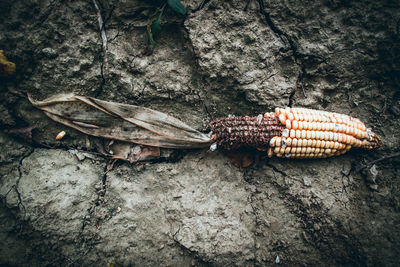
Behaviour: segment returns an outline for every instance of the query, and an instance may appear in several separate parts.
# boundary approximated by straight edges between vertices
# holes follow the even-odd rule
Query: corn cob
[[[347,115],[323,111],[301,108],[276,108],[274,112],[267,113],[254,117],[237,117],[233,116],[226,118],[220,118],[209,123],[213,133],[212,138],[218,146],[221,146],[227,149],[234,149],[245,146],[268,151],[268,157],[272,156],[294,158],[323,158],[343,154],[353,147],[357,148],[372,149],[382,147],[380,137],[367,128],[360,120]]]

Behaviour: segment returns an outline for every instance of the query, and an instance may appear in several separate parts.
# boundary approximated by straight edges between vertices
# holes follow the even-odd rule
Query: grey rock
[[[311,179],[308,177],[303,177],[303,184],[308,187],[310,187],[312,184]]]

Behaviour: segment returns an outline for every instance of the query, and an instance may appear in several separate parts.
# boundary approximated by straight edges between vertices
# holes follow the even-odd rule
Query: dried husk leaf
[[[149,146],[169,148],[193,148],[206,147],[210,145],[211,141],[210,137],[192,128],[181,121],[166,114],[151,109],[138,106],[105,101],[89,97],[79,96],[72,94],[59,94],[46,99],[42,101],[37,101],[29,97],[29,99],[34,106],[44,111],[47,116],[56,121],[90,135]]]

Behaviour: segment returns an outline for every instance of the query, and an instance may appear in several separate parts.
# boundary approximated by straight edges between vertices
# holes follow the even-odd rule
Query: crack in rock
[[[267,24],[270,28],[281,40],[284,44],[288,44],[293,54],[295,61],[299,68],[299,72],[298,77],[296,82],[296,86],[290,94],[288,100],[288,106],[292,108],[295,93],[298,88],[302,88],[304,96],[306,96],[303,88],[302,81],[306,73],[305,65],[303,61],[304,56],[299,53],[294,41],[289,37],[289,35],[278,28],[271,18],[269,13],[267,12],[264,4],[264,0],[258,0],[260,11],[263,14]]]
[[[26,208],[22,201],[21,195],[18,189],[19,183],[22,177],[22,172],[21,168],[22,168],[23,161],[31,155],[35,150],[36,149],[32,149],[29,153],[25,155],[20,159],[18,167],[17,166],[18,172],[18,176],[19,174],[18,180],[17,180],[15,185],[13,186],[17,195],[18,199],[18,206],[20,206],[21,205],[24,211],[23,219],[27,218],[26,217]]]

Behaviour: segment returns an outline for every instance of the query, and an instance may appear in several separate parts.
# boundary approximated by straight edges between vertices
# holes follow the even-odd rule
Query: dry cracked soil
[[[251,0],[245,1],[181,0],[188,12],[182,16],[165,7],[156,47],[149,47],[146,33],[151,9],[163,6],[161,1],[115,0],[72,1],[2,0],[0,4],[0,48],[17,67],[15,75],[0,79],[0,264],[11,266],[105,265],[174,266],[398,266],[400,262],[400,157],[387,157],[400,151],[400,10],[399,1],[347,1],[343,0],[301,1]],[[375,151],[354,151],[339,157],[316,160],[268,159],[263,153],[257,153],[254,165],[242,170],[232,166],[223,151],[191,150],[166,151],[161,159],[133,164],[118,161],[111,170],[107,158],[77,151],[97,152],[99,140],[82,134],[52,121],[30,104],[24,96],[28,93],[37,99],[68,92],[153,108],[178,118],[202,132],[208,132],[208,122],[217,117],[229,115],[256,115],[279,106],[305,107],[345,113],[359,118],[383,138],[384,147]],[[68,134],[59,142],[54,138],[63,129]],[[99,28],[99,17],[104,25]]]

